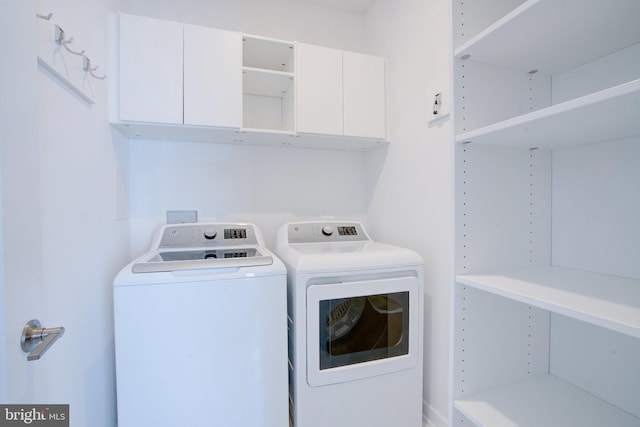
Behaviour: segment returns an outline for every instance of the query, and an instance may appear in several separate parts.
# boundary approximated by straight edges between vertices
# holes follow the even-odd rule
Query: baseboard
[[[423,401],[423,427],[448,427],[448,422],[446,417],[444,417],[430,405],[427,402]]]

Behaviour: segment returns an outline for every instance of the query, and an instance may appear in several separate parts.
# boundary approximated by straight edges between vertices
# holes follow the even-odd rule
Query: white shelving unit
[[[485,0],[484,2],[453,2],[453,67],[456,180],[456,283],[453,291],[451,425],[504,426],[640,426],[640,275],[637,219],[640,215],[640,30],[640,3],[636,0],[525,0]]]

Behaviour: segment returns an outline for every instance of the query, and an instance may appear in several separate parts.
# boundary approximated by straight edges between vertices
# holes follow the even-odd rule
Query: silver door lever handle
[[[27,357],[27,361],[39,360],[44,353],[52,346],[55,341],[63,335],[65,331],[64,327],[48,328],[42,328],[39,320],[34,319],[25,324],[22,332],[21,341],[21,345],[22,349],[25,353],[29,353]]]

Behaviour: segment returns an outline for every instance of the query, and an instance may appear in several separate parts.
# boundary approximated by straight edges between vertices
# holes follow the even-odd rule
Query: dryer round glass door
[[[418,329],[415,322],[419,321],[418,279],[414,276],[407,276],[365,281],[346,282],[332,284],[312,285],[307,289],[307,376],[309,384],[313,386],[330,384],[378,375],[414,366],[418,356],[418,338],[415,333]]]
[[[320,370],[328,369],[408,354],[409,320],[409,291],[323,300],[319,302],[319,325],[325,324],[325,328],[319,327]]]

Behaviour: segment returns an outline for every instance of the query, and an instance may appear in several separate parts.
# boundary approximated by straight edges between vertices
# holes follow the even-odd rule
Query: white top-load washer
[[[281,261],[266,249],[260,231],[252,224],[195,223],[164,226],[155,237],[150,251],[125,267],[114,280],[114,302],[118,427],[235,426],[286,426],[288,422],[286,280],[286,270]]]
[[[345,221],[287,223],[279,229],[275,251],[288,268],[288,288],[290,415],[295,426],[302,427],[384,427],[389,426],[418,427],[422,425],[423,319],[423,260],[415,251],[371,241],[361,223]]]

